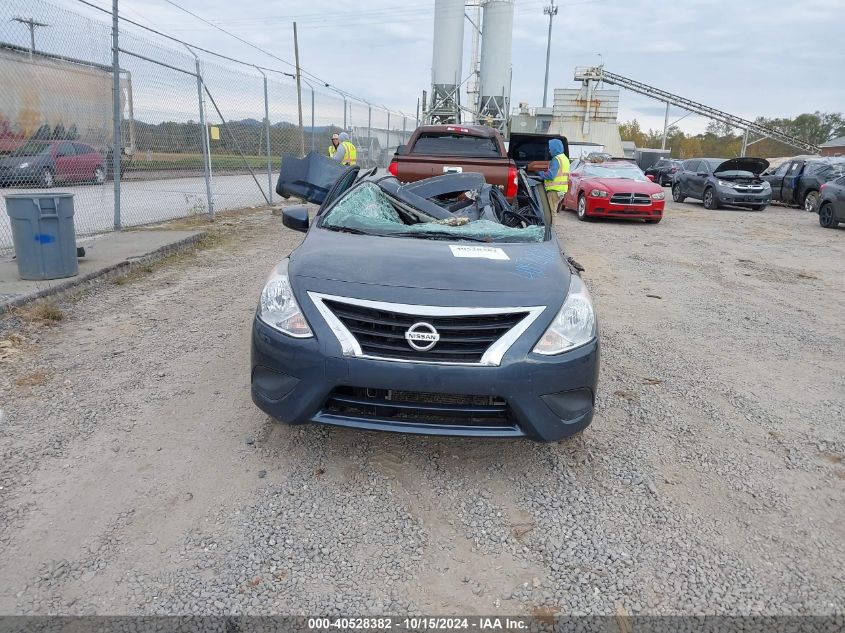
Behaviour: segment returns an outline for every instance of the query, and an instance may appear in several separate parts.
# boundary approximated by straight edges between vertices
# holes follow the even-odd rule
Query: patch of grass
[[[34,323],[51,324],[63,320],[64,315],[60,307],[53,301],[49,299],[43,299],[13,310],[14,315],[26,323]]]

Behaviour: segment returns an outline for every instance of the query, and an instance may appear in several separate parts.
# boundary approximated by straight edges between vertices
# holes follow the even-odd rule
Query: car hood
[[[743,157],[741,158],[734,158],[727,160],[722,163],[714,170],[714,174],[717,173],[732,171],[743,171],[750,172],[758,176],[769,167],[769,162],[761,158]]]
[[[508,294],[516,294],[521,304],[549,305],[562,300],[568,290],[571,272],[554,239],[539,243],[491,243],[371,236],[336,232],[315,227],[308,234],[302,245],[291,256],[288,268],[293,282],[309,288],[317,287],[308,280],[319,280],[338,287],[331,291],[344,294],[339,284],[357,284],[374,287]],[[451,299],[446,299],[442,304],[447,305]]]
[[[0,159],[0,166],[5,167],[16,167],[21,164],[25,162],[31,163],[42,158],[41,155],[36,155],[34,156],[8,156]]]
[[[590,177],[582,179],[585,183],[589,183],[594,186],[600,186],[611,192],[623,192],[651,194],[663,191],[662,187],[651,181],[639,181],[621,178],[609,178]]]

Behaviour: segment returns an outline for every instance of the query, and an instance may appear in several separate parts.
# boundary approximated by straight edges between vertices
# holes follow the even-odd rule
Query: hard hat
[[[332,140],[339,139],[339,135],[338,133],[334,133],[331,138]]]

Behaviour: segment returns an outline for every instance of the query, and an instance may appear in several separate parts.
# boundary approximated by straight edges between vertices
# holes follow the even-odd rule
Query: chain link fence
[[[121,138],[114,139],[112,43],[110,13],[98,21],[41,0],[5,0],[0,5],[0,73],[4,83],[0,96],[0,182],[4,194],[41,191],[57,187],[74,194],[76,234],[87,235],[194,215],[273,203],[274,185],[283,154],[328,153],[332,134],[347,130],[358,150],[358,163],[364,167],[386,167],[398,145],[405,143],[418,123],[413,117],[362,101],[313,79],[302,77],[302,127],[299,123],[297,88],[294,73],[228,61],[160,36],[121,26],[119,48]],[[0,251],[11,250],[12,238],[4,201],[0,213]],[[115,180],[112,168],[114,151],[120,154],[121,176]]]

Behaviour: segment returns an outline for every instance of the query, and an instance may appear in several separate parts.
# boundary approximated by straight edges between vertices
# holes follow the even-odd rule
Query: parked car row
[[[817,211],[820,192],[822,185],[845,175],[845,159],[837,159],[813,157],[796,157],[763,174],[763,178],[770,184],[772,191],[772,199],[787,204],[801,207],[808,211]]]
[[[91,145],[75,141],[51,141],[31,140],[0,160],[0,186],[35,185],[44,188],[50,188],[59,183],[73,183],[88,182],[101,185],[106,179],[106,170],[103,155]]]

